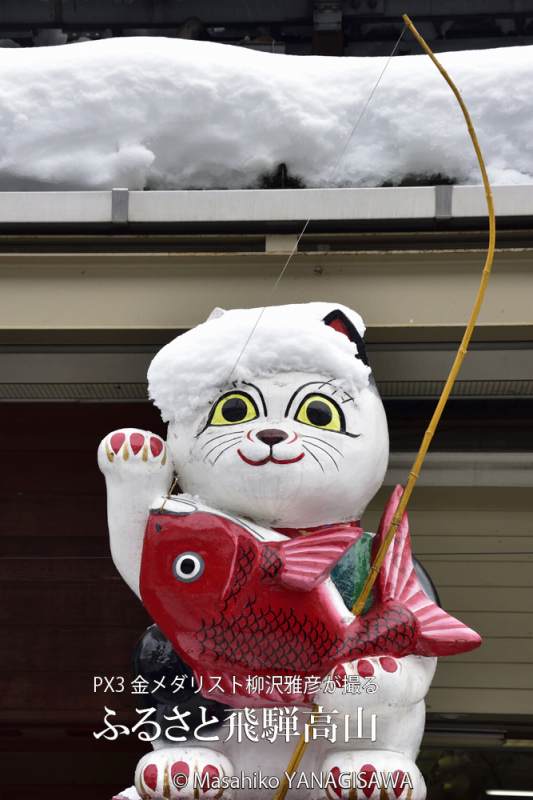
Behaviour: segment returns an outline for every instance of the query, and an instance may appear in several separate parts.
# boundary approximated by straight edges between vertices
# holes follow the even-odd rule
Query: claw
[[[106,441],[105,448],[107,457],[110,462],[113,462],[114,460],[114,454],[112,450],[111,450]]]
[[[170,782],[169,773],[166,767],[163,772],[163,798],[171,798]]]

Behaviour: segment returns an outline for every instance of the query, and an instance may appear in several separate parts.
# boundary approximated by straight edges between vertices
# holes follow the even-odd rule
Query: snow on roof
[[[391,62],[336,172],[332,169],[384,65],[385,58],[300,57],[257,52],[233,46],[176,39],[134,37],[45,48],[0,49],[0,189],[103,189],[121,186],[132,189],[237,188],[254,186],[281,163],[307,187],[336,186],[377,186],[415,177],[430,180],[438,175],[460,183],[479,183],[478,168],[460,111],[447,85],[425,55],[396,57]],[[503,185],[533,181],[533,141],[530,131],[533,48],[528,46],[442,54],[442,61],[460,87],[477,127],[492,181]]]

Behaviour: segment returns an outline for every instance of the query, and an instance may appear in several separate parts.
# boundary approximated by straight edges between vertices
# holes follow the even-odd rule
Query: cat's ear
[[[219,307],[215,307],[211,312],[207,318],[206,321],[217,319],[223,316],[226,312],[226,310]]]
[[[339,309],[335,309],[326,315],[323,319],[324,324],[343,334],[352,342],[356,344],[357,352],[356,357],[362,361],[367,366],[368,362],[364,340],[355,326],[347,316]]]

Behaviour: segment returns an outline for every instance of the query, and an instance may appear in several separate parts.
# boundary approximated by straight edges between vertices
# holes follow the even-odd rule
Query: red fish
[[[289,690],[252,690],[246,688],[247,678],[255,676],[325,676],[337,665],[363,656],[386,655],[401,657],[410,654],[429,656],[448,655],[473,649],[481,643],[480,636],[434,604],[420,586],[413,565],[407,519],[403,519],[379,575],[374,605],[364,616],[355,618],[347,609],[328,574],[336,563],[363,533],[361,529],[348,524],[333,525],[295,539],[177,497],[166,501],[163,508],[150,511],[143,548],[140,581],[143,604],[185,663],[191,667],[205,695],[232,706],[307,704],[313,698],[294,689],[294,682],[288,682]],[[386,509],[374,545],[374,552],[387,530],[403,489],[397,487]]]

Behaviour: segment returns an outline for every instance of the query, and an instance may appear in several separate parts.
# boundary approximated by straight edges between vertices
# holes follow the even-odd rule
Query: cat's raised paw
[[[98,463],[101,470],[106,476],[127,471],[129,475],[136,473],[144,476],[165,471],[171,472],[166,444],[162,438],[148,431],[132,428],[123,428],[109,433],[102,441],[98,449]]]

